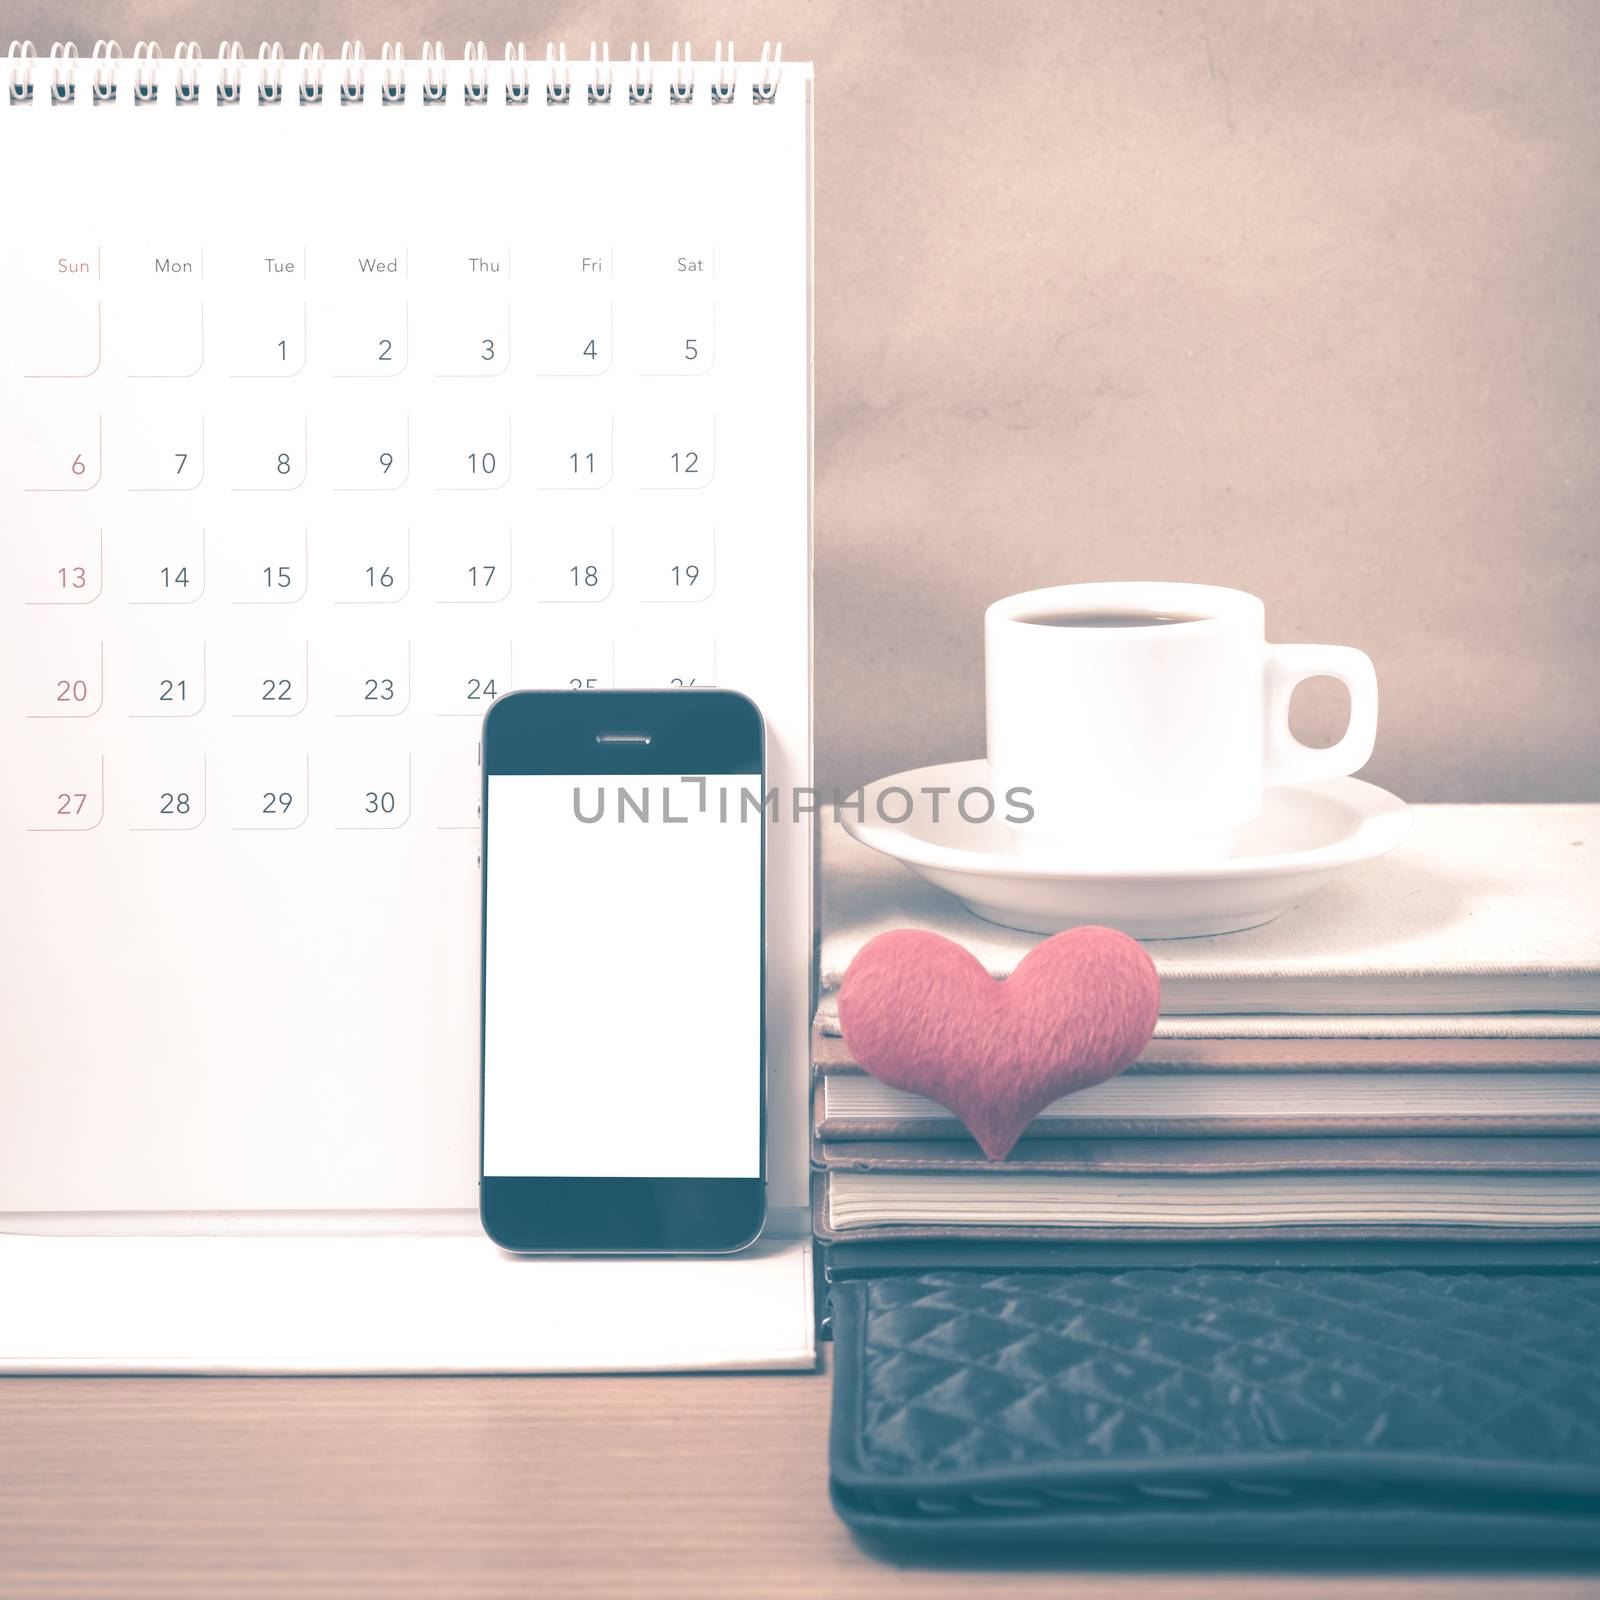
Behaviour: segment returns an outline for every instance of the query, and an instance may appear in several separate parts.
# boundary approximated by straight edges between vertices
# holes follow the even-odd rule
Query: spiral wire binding
[[[694,89],[694,75],[692,59],[692,46],[686,41],[683,45],[683,60],[679,60],[679,45],[675,41],[672,47],[672,78],[669,84],[669,103],[675,105],[692,103]]]
[[[135,44],[132,58],[133,64],[133,102],[139,106],[159,104],[160,92],[159,64],[162,58],[161,46],[152,41],[142,41]]]
[[[340,105],[363,104],[365,91],[365,47],[359,42],[345,41],[341,48]]]
[[[422,88],[422,100],[424,104],[444,104],[447,91],[447,60],[442,41],[424,42],[423,51],[424,77]]]
[[[546,65],[546,105],[570,105],[571,93],[571,78],[564,41],[559,48],[559,55],[555,44],[547,42]]]
[[[174,52],[175,71],[174,90],[174,102],[179,105],[192,105],[198,103],[200,94],[199,73],[200,49],[196,41],[176,45]]]
[[[119,43],[103,39],[96,42],[92,54],[91,100],[95,104],[113,103],[116,98],[117,86],[115,62],[120,61],[122,54]]]
[[[32,70],[34,62],[37,58],[36,51],[31,41],[12,40],[7,53],[9,88],[9,104],[32,104],[33,96]]]
[[[592,40],[590,55],[591,80],[587,89],[587,100],[590,105],[611,104],[613,89],[613,75],[608,44],[602,45],[598,57],[595,44]]]
[[[159,104],[163,59],[160,44],[140,40],[131,51],[132,99],[136,105]],[[124,55],[116,40],[100,39],[92,51],[89,90],[92,104],[115,103]],[[201,50],[196,40],[180,42],[172,53],[172,100],[178,106],[197,104],[201,93]],[[49,49],[48,100],[53,105],[75,104],[79,51],[73,42],[56,42]],[[492,78],[487,48],[482,40],[466,42],[461,59],[463,104],[488,105]],[[12,40],[6,53],[10,105],[32,105],[37,52],[31,41]],[[339,100],[343,106],[365,103],[367,54],[361,41],[346,40],[340,50]],[[423,44],[420,97],[423,104],[447,103],[451,65],[441,40]],[[737,89],[738,73],[732,41],[716,41],[705,90],[711,105],[732,104]],[[261,42],[258,52],[257,104],[264,106],[283,103],[285,52],[280,42]],[[692,105],[697,82],[692,42],[673,42],[666,100],[670,105]],[[324,102],[326,58],[321,44],[301,43],[298,55],[300,105],[318,105]],[[572,104],[572,71],[565,42],[546,44],[545,97],[548,106]],[[630,45],[626,83],[628,105],[653,104],[654,69],[649,42]],[[405,104],[409,66],[402,44],[384,43],[379,101],[384,105]],[[217,104],[238,105],[242,99],[243,51],[237,39],[218,47]],[[609,46],[591,41],[585,97],[590,106],[613,104],[614,78]],[[525,106],[531,102],[531,71],[524,43],[505,44],[506,105]],[[782,74],[782,45],[764,44],[751,94],[754,104],[774,104]]]
[[[239,105],[242,95],[242,45],[236,40],[220,45],[218,55],[219,77],[216,89],[216,101],[219,106]]]
[[[474,44],[469,41],[465,47],[463,63],[467,79],[463,84],[463,103],[470,105],[484,105],[488,104],[489,82],[489,72],[486,48],[482,40]]]
[[[528,105],[531,94],[531,82],[524,45],[520,43],[514,45],[508,41],[505,47],[504,57],[507,75],[505,98],[507,105]]]
[[[381,89],[381,102],[384,106],[403,104],[405,99],[405,56],[401,42],[383,43],[381,55],[383,70]]]
[[[76,63],[80,56],[75,44],[52,44],[50,55],[51,70],[50,99],[52,105],[73,104],[75,97],[75,85]],[[64,68],[66,75],[65,83],[61,75]]]
[[[283,96],[283,69],[285,57],[281,43],[274,42],[270,46],[266,43],[261,44],[258,51],[258,61],[264,69],[258,87],[258,105],[281,104]]]
[[[775,102],[778,84],[781,77],[782,46],[780,41],[775,50],[768,44],[764,43],[761,58],[761,80],[752,86],[752,101],[757,104],[771,104]]]
[[[322,104],[324,92],[324,70],[325,56],[321,43],[309,45],[302,42],[299,53],[300,70],[299,101],[301,105]]]
[[[653,97],[653,68],[650,58],[650,47],[647,41],[643,49],[643,56],[641,61],[638,43],[630,45],[630,74],[628,86],[628,101],[629,105],[650,104]]]
[[[710,86],[711,104],[731,104],[734,98],[737,74],[733,64],[734,56],[734,44],[730,39],[726,44],[726,57],[723,43],[719,41],[715,44],[714,59],[716,75]]]

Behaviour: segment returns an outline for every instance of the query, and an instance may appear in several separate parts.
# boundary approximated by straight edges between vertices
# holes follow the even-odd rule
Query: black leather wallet
[[[1070,1542],[1073,1546],[1600,1550],[1600,1274],[1198,1268],[1011,1273],[950,1270],[836,1283],[831,1489],[840,1516],[867,1536],[923,1542]]]

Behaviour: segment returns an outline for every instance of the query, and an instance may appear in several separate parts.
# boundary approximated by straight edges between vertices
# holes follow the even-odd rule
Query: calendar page
[[[476,1206],[478,1058],[478,744],[484,708],[508,688],[721,685],[747,692],[764,712],[783,819],[769,825],[769,1169],[774,1207],[805,1204],[804,1067],[811,944],[810,827],[788,804],[810,773],[810,69],[799,65],[557,71],[516,61],[286,62],[264,59],[14,62],[0,133],[7,187],[0,386],[0,643],[8,745],[0,799],[6,1048],[0,1068],[0,1208],[13,1226],[39,1214],[447,1211]],[[688,1031],[718,1003],[716,971],[657,1027]]]

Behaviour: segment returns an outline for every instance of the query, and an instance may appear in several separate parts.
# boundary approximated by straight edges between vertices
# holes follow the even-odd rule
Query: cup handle
[[[1330,645],[1291,644],[1267,646],[1265,780],[1268,785],[1308,782],[1348,775],[1362,768],[1374,749],[1378,707],[1376,675],[1371,659],[1358,648]],[[1293,689],[1301,682],[1317,676],[1333,677],[1346,685],[1350,701],[1348,725],[1342,737],[1328,748],[1306,746],[1290,732],[1289,711]]]

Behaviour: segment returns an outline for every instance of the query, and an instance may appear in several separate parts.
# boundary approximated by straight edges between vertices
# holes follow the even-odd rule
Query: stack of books
[[[837,990],[854,955],[876,934],[899,926],[932,929],[967,947],[995,978],[1005,978],[1041,937],[994,926],[835,826],[824,828],[821,993],[813,1031],[814,1223],[828,1269],[1116,1261],[1189,1262],[1348,1260],[1600,1261],[1600,806],[1422,806],[1409,841],[1392,856],[1354,869],[1272,923],[1240,934],[1148,944],[1162,981],[1162,1017],[1142,1058],[1118,1078],[1064,1097],[1041,1113],[1005,1162],[989,1162],[955,1117],[934,1101],[882,1085],[853,1060],[838,1023]]]

